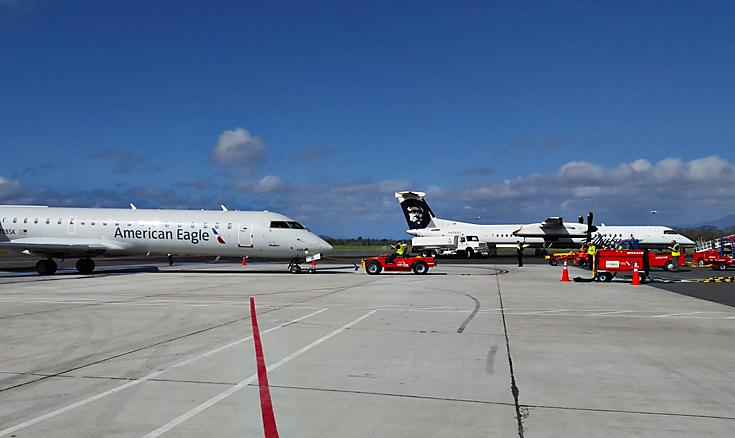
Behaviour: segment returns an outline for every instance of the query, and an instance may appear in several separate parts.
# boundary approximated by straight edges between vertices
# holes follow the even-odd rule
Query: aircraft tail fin
[[[434,226],[435,215],[425,200],[425,193],[419,192],[403,191],[405,192],[396,192],[395,195],[399,202],[405,217],[407,223],[410,229],[422,229]]]

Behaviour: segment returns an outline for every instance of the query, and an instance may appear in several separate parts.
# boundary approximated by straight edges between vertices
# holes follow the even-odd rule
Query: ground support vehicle
[[[469,258],[476,256],[481,256],[486,257],[489,253],[487,243],[479,241],[478,236],[452,235],[450,236],[430,236],[416,237],[412,238],[412,250],[426,257],[434,257],[438,255],[443,255],[448,256],[457,255]]]
[[[733,249],[735,246],[735,234],[710,241],[704,242],[697,242],[696,251],[693,256],[693,261],[695,265],[702,266],[711,265],[713,270],[725,270],[729,267],[735,265],[735,258],[733,255]]]
[[[566,252],[552,253],[554,254],[543,256],[548,261],[551,266],[557,266],[560,262],[567,261],[567,263],[577,263],[578,253],[575,251],[570,251]]]
[[[645,282],[649,277],[649,272],[650,268],[649,259],[650,259],[648,250],[600,250],[596,256],[596,280],[600,281],[609,282],[620,272],[633,272],[636,265],[639,271],[639,278],[641,283]]]
[[[649,262],[649,266],[652,268],[662,268],[665,270],[669,271],[673,270],[674,266],[672,259],[673,259],[672,254],[649,252],[648,258]],[[683,266],[686,262],[686,255],[682,253],[678,258],[678,265],[679,267]]]
[[[436,266],[436,260],[432,257],[424,257],[420,256],[412,257],[396,257],[392,263],[387,262],[388,256],[380,256],[367,258],[362,260],[360,266],[365,269],[369,275],[374,275],[379,274],[383,271],[390,272],[412,272],[421,275],[428,273],[430,268]]]

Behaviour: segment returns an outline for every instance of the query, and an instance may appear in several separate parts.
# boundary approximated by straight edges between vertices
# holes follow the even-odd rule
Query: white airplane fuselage
[[[60,208],[36,206],[0,206],[0,248],[57,258],[73,257],[145,255],[233,256],[238,257],[285,258],[300,258],[332,249],[329,244],[290,218],[278,213],[263,211],[211,211],[89,208]]]
[[[411,229],[406,232],[416,236],[467,235],[477,236],[479,240],[495,247],[514,247],[517,241],[522,241],[525,245],[540,247],[549,245],[558,246],[565,244],[578,245],[584,243],[586,239],[583,235],[583,231],[577,231],[575,235],[568,237],[561,235],[542,237],[520,237],[512,234],[523,227],[528,227],[528,225],[518,224],[506,224],[488,225],[459,222],[434,217],[433,222],[435,226],[422,229]],[[631,235],[640,242],[641,246],[652,248],[659,248],[671,246],[672,239],[683,245],[694,245],[694,242],[670,228],[662,226],[615,226],[597,225],[597,231],[592,233],[593,240],[599,236],[604,239],[615,238],[619,240],[629,239]],[[584,226],[577,227],[583,230]]]

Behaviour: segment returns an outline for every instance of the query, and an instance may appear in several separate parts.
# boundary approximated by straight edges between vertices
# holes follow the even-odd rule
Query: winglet
[[[132,203],[129,204],[132,210],[136,210],[138,208]]]
[[[228,211],[228,210],[225,205],[221,204],[220,207],[221,207],[223,211]]]

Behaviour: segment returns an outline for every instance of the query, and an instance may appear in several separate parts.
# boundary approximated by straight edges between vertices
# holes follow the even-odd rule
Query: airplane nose
[[[320,237],[316,235],[313,235],[313,246],[316,251],[314,252],[321,252],[328,251],[332,250],[332,246],[327,242]]]

